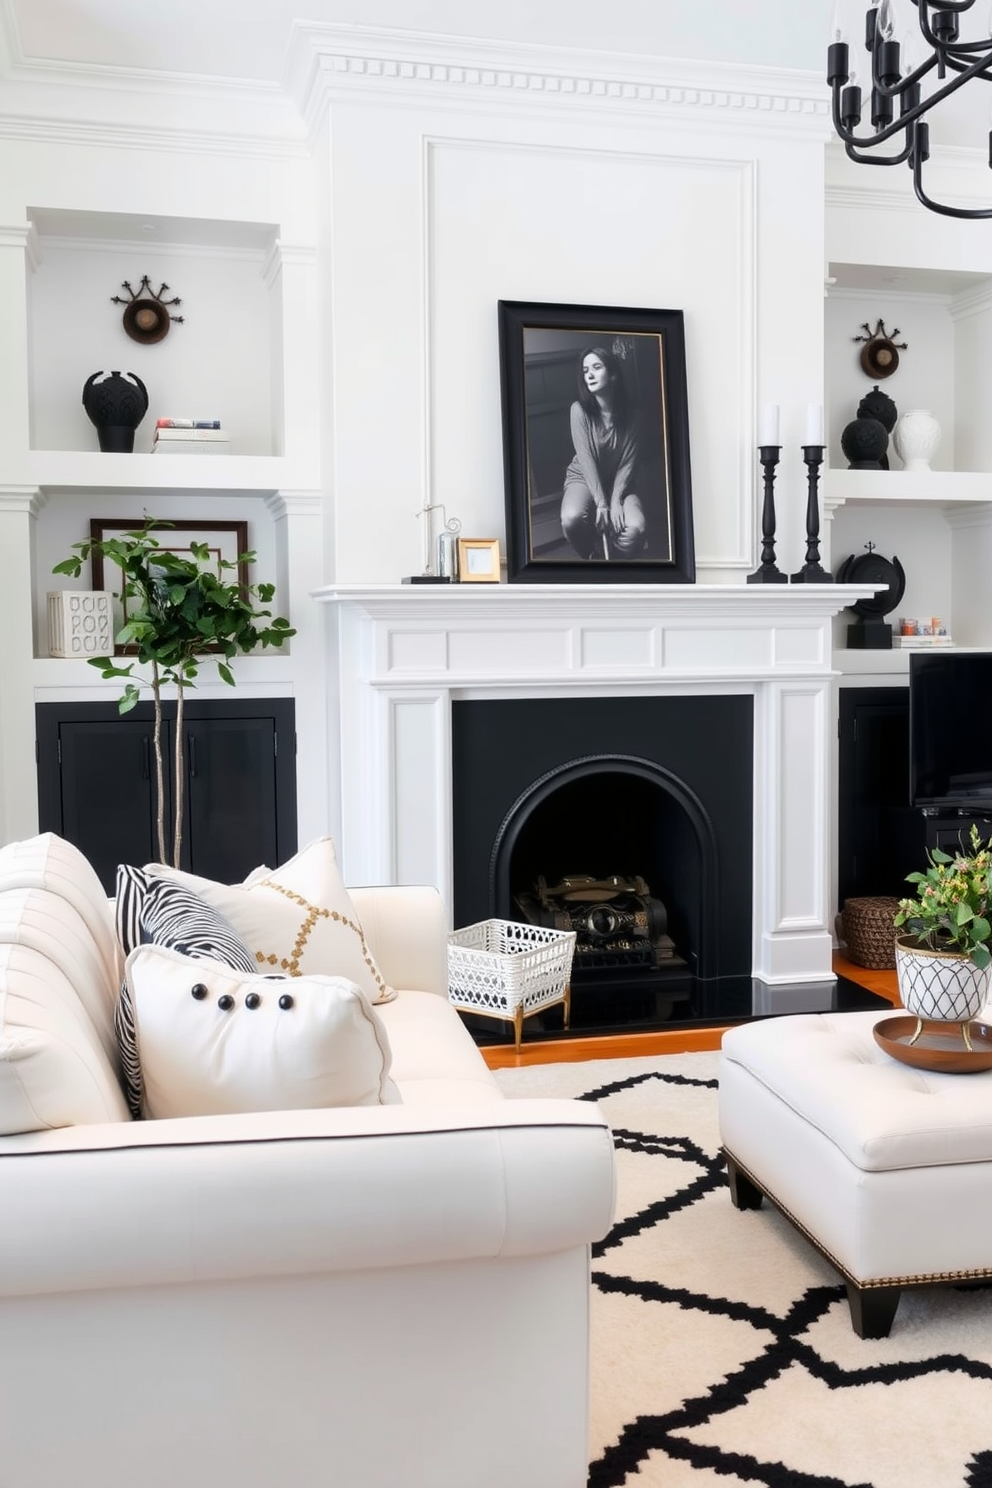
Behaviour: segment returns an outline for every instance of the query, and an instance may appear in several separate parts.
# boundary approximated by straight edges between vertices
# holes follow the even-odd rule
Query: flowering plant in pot
[[[989,943],[992,933],[992,842],[983,842],[976,824],[972,823],[967,844],[954,856],[938,848],[929,851],[927,871],[908,874],[907,881],[916,885],[916,897],[901,899],[893,922],[897,929],[896,955],[899,990],[905,1006],[919,1017],[959,1022],[976,1016],[987,999],[992,955]]]

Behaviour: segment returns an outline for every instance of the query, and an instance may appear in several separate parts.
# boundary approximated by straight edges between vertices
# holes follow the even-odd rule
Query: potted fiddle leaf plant
[[[204,543],[190,542],[187,554],[164,547],[156,534],[173,524],[148,517],[140,528],[104,539],[89,539],[73,544],[73,555],[54,566],[53,572],[75,578],[95,551],[120,571],[124,622],[114,639],[133,659],[124,664],[116,657],[90,658],[89,664],[99,669],[103,678],[126,680],[117,708],[122,716],[136,707],[144,687],[150,688],[153,705],[159,859],[178,868],[183,834],[184,780],[183,711],[186,690],[195,686],[201,661],[216,660],[218,675],[226,685],[235,686],[232,659],[261,647],[280,646],[297,632],[283,616],[273,616],[269,607],[275,591],[272,583],[244,584],[238,580],[238,568],[255,562],[255,552],[240,554],[236,560],[219,558]],[[166,854],[163,734],[163,690],[175,687],[174,808],[171,855]]]
[[[907,881],[916,885],[916,896],[901,899],[895,916],[897,969],[899,990],[904,1005],[919,1018],[963,1023],[977,1016],[988,999],[992,951],[992,842],[984,842],[976,824],[972,823],[967,841],[955,855],[934,847],[928,854],[927,871],[909,874]]]

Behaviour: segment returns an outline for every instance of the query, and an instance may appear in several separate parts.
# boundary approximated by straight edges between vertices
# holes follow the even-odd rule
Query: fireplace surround
[[[833,719],[831,619],[845,607],[875,592],[870,585],[733,585],[645,586],[524,585],[452,586],[327,586],[314,595],[328,607],[337,672],[337,761],[340,819],[336,832],[349,882],[435,883],[442,891],[453,926],[457,911],[477,915],[483,904],[456,881],[454,758],[459,704],[497,702],[529,704],[597,700],[603,717],[634,700],[745,699],[751,739],[741,741],[749,759],[751,884],[745,961],[752,977],[803,1005],[802,985],[831,980],[832,941],[829,927]],[[606,770],[628,771],[621,756],[644,760],[644,754],[614,741],[602,746]]]

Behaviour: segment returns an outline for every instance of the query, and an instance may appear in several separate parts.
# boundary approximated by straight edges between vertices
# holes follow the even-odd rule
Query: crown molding
[[[316,249],[309,245],[290,243],[281,239],[276,239],[266,253],[262,267],[262,281],[269,289],[277,280],[284,266],[294,266],[313,269],[317,261]]]
[[[861,301],[867,304],[877,305],[881,298],[910,300],[915,305],[928,303],[941,307],[949,307],[956,301],[953,293],[934,290],[918,290],[906,288],[897,284],[884,289],[876,288],[846,287],[833,283],[829,285],[829,296],[831,300]]]
[[[987,314],[992,307],[992,285],[983,285],[968,291],[963,291],[952,298],[949,314],[953,322]]]
[[[692,112],[735,128],[746,118],[750,127],[778,128],[785,118],[794,129],[826,138],[830,130],[829,99],[821,79],[815,74],[790,70],[689,62],[668,58],[481,41],[471,38],[295,21],[284,81],[312,135],[330,102],[337,98],[430,97],[433,101],[468,106],[610,111],[633,117]]]
[[[158,151],[187,153],[201,157],[205,154],[230,157],[284,159],[309,159],[309,149],[305,139],[291,140],[270,135],[179,129],[135,123],[113,125],[76,116],[56,119],[0,113],[0,138],[14,142],[54,145],[72,144],[141,152]]]
[[[36,486],[15,484],[0,484],[0,514],[20,514],[36,517],[48,502],[48,494]]]
[[[324,495],[319,489],[302,488],[297,490],[283,489],[265,495],[264,502],[267,511],[278,521],[288,517],[311,516],[321,516]]]

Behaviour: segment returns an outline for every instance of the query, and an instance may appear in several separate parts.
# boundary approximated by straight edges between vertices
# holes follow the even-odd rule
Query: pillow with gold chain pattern
[[[355,909],[340,872],[331,838],[317,838],[279,868],[257,868],[242,884],[226,885],[160,864],[147,864],[148,871],[183,884],[218,911],[248,948],[260,972],[294,977],[315,974],[344,977],[358,985],[373,1004],[391,1001],[396,994],[383,977],[368,946]]]

